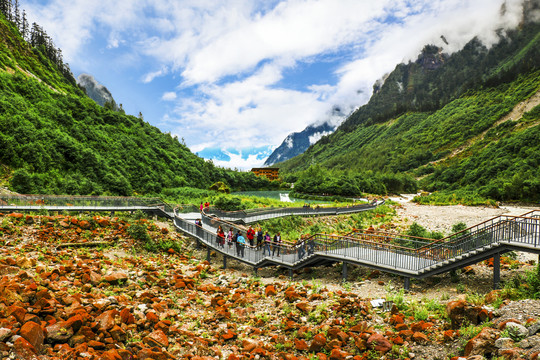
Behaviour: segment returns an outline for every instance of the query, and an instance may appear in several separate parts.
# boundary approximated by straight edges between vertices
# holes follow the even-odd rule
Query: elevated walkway
[[[228,259],[235,259],[256,269],[271,266],[282,266],[291,270],[338,262],[343,263],[343,277],[346,278],[347,264],[356,264],[403,276],[407,289],[410,278],[424,278],[458,269],[494,257],[494,287],[498,286],[500,278],[500,254],[514,250],[540,254],[540,209],[518,216],[499,216],[437,241],[425,239],[420,240],[397,234],[363,231],[342,236],[316,234],[298,243],[279,246],[279,256],[273,256],[263,248],[246,245],[242,255],[238,253],[235,244],[220,246],[216,241],[216,230],[219,224],[225,229],[232,227],[246,233],[242,224],[283,216],[298,215],[324,215],[371,210],[382,203],[367,204],[346,208],[310,208],[266,209],[255,211],[230,213],[214,209],[198,214],[190,207],[176,209],[156,198],[58,197],[21,197],[0,195],[0,211],[39,211],[44,209],[50,211],[143,211],[172,219],[175,227],[179,230],[195,238],[208,249],[208,260],[211,249],[222,254],[225,267]],[[195,218],[202,218],[202,226],[195,225]]]

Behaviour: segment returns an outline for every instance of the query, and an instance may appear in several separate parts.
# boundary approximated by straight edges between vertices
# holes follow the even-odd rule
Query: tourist
[[[305,253],[304,244],[305,246],[305,242],[300,236],[300,238],[297,243],[298,255],[298,260],[302,259]]]
[[[262,245],[263,239],[263,233],[262,228],[259,227],[257,231],[257,236],[256,234],[257,242],[257,246],[259,249]]]
[[[232,226],[228,232],[227,237],[227,241],[229,249],[230,249],[233,243],[233,236],[234,234]]]
[[[248,240],[251,247],[255,246],[254,245],[254,238],[255,232],[251,226],[250,226],[246,234]]]
[[[268,255],[272,254],[271,253],[271,238],[267,230],[264,236],[264,243],[263,256],[264,256],[266,251],[268,251]]]
[[[273,240],[273,244],[272,255],[273,257],[277,249],[277,256],[280,256],[280,251],[282,240],[280,234],[280,232],[279,232],[274,236]]]
[[[243,258],[244,256],[244,250],[246,242],[245,239],[239,231],[238,233],[237,240],[238,248],[237,246],[238,251],[237,255],[238,255]]]
[[[224,245],[224,243],[225,235],[221,225],[219,225],[218,228],[216,235],[216,241],[219,246],[223,247]]]
[[[200,208],[200,212],[204,211],[203,210],[203,204],[201,201]]]

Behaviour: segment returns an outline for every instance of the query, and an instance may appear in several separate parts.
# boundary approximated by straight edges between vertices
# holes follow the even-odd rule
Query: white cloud
[[[160,69],[156,71],[150,72],[143,75],[142,80],[143,83],[148,83],[152,82],[155,78],[164,76],[168,74],[168,68],[164,66]]]
[[[337,105],[346,114],[368,101],[374,82],[402,61],[414,60],[424,45],[430,43],[443,47],[449,52],[458,50],[475,35],[489,46],[496,40],[495,31],[501,27],[517,25],[521,11],[521,0],[284,0],[236,0],[225,3],[208,0],[138,0],[105,2],[101,1],[23,0],[21,7],[27,9],[30,21],[38,21],[61,47],[67,62],[84,64],[93,61],[87,47],[89,42],[103,39],[102,56],[108,56],[122,48],[122,62],[115,58],[110,61],[129,67],[135,78],[159,93],[147,98],[177,102],[174,111],[162,115],[163,122],[195,149],[218,146],[237,148],[279,144],[291,132],[300,131],[309,124],[330,119],[337,124],[343,115],[331,115],[332,106]],[[337,58],[334,79],[317,81],[302,88],[288,83],[286,72],[302,63],[318,61],[329,54]],[[158,88],[156,77],[167,77],[169,88]],[[504,16],[499,16],[503,1],[506,9]],[[441,41],[441,34],[448,40],[448,46]],[[241,157],[234,157],[233,162],[242,162]]]
[[[177,94],[174,92],[165,92],[162,96],[162,100],[167,101],[172,101],[176,99],[177,98]]]

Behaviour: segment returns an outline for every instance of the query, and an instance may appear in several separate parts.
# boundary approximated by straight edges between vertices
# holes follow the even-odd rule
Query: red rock
[[[14,353],[18,359],[27,360],[39,360],[39,358],[36,349],[27,340],[22,337],[18,337],[14,342]]]
[[[518,323],[516,324],[520,324],[522,323],[518,320],[514,319],[507,319],[507,320],[500,322],[498,326],[499,330],[503,330],[505,329],[507,324],[511,322]]]
[[[110,226],[110,223],[108,219],[101,218],[97,220],[98,225],[103,228],[103,227],[107,227]]]
[[[40,352],[44,342],[45,336],[44,332],[40,325],[33,322],[26,322],[21,328],[19,332],[20,336],[21,336],[25,339],[35,348],[36,352]]]
[[[408,325],[401,323],[402,324],[398,324],[395,326],[395,330],[399,332],[400,331],[405,330],[409,330]]]
[[[410,330],[403,330],[398,332],[398,335],[404,338],[409,339],[413,337],[414,332]]]
[[[244,339],[242,342],[243,350],[246,352],[250,352],[254,350],[256,348],[260,346],[260,345],[256,340],[252,339]]]
[[[294,339],[295,348],[299,351],[304,351],[308,350],[308,345],[305,340],[301,339]]]
[[[166,347],[170,346],[169,345],[169,341],[167,335],[161,330],[155,330],[146,337],[144,338],[144,342],[151,346]]]
[[[147,313],[146,314],[146,320],[152,324],[157,324],[159,321],[159,319],[157,315],[153,312],[149,312]]]
[[[66,326],[64,321],[61,321],[54,324],[50,325],[46,327],[47,338],[48,342],[66,342],[73,334],[73,329]]]
[[[224,340],[230,340],[236,337],[238,335],[230,329],[227,329],[226,333],[225,333],[221,335]]]
[[[451,321],[452,327],[454,329],[458,329],[461,325],[464,319],[465,313],[465,308],[467,304],[465,300],[458,300],[454,301],[450,301],[447,305],[447,309],[446,307],[447,314]]]
[[[499,331],[491,328],[486,327],[481,330],[481,332],[472,339],[468,341],[465,347],[464,354],[467,357],[473,355],[484,355],[487,353],[496,353],[497,349],[494,345],[495,340],[499,337]]]
[[[538,360],[540,357],[540,352],[535,352],[530,355],[530,360]]]
[[[126,332],[119,326],[117,325],[115,325],[109,332],[113,339],[118,342],[123,342],[126,340],[127,336]]]
[[[326,344],[326,337],[322,334],[318,334],[316,335],[315,335],[312,341],[308,350],[310,352],[318,352],[323,349],[323,348]]]
[[[122,282],[122,283],[128,280],[128,276],[125,272],[117,271],[105,276],[104,277],[103,279],[107,282],[111,284],[117,284]]]
[[[382,335],[378,333],[375,333],[371,335],[367,341],[367,347],[374,350],[378,351],[383,354],[384,354],[389,351],[392,347],[391,343]]]
[[[24,215],[21,213],[12,213],[7,215],[7,216],[10,217],[17,219],[19,219],[23,218]]]
[[[295,304],[296,308],[302,312],[302,313],[306,313],[305,314],[310,312],[311,308],[307,302],[300,302]]]
[[[153,347],[153,349],[144,348],[137,353],[137,358],[139,359],[143,359],[148,360],[146,359],[159,360],[169,360],[170,358],[168,355],[160,351],[155,351]]]
[[[404,343],[404,339],[399,336],[398,336],[394,338],[393,337],[392,342],[397,345],[403,345]]]
[[[426,344],[430,342],[429,338],[424,334],[420,332],[415,332],[412,337],[412,340],[419,344]]]
[[[9,306],[7,310],[7,314],[8,316],[13,315],[20,324],[24,324],[25,316],[27,312],[27,310],[19,306],[11,305],[13,306]]]
[[[31,224],[35,223],[34,222],[34,218],[30,215],[27,215],[25,219],[25,223],[30,225]]]
[[[104,312],[95,319],[98,323],[99,325],[99,329],[102,330],[108,331],[108,330],[113,328],[116,323],[116,317],[119,317],[119,312],[116,310],[109,310]]]
[[[404,316],[400,314],[395,314],[397,315],[392,315],[389,322],[392,325],[403,324],[404,322]]]
[[[445,332],[444,330],[443,337],[445,342],[449,342],[449,341],[453,340],[455,333],[453,330],[446,330]]]
[[[341,349],[335,348],[331,351],[329,358],[329,360],[345,360],[349,353],[339,350]]]
[[[79,221],[78,225],[81,229],[85,229],[86,230],[91,228],[91,224],[87,221],[86,220],[83,220]]]
[[[123,323],[127,325],[133,324],[135,323],[135,319],[133,315],[128,308],[125,308],[120,311],[120,316]]]
[[[98,349],[103,349],[105,348],[105,344],[102,342],[97,341],[93,340],[89,340],[87,344],[89,348]]]

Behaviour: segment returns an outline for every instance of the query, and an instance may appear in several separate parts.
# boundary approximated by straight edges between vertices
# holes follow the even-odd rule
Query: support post
[[[348,268],[347,267],[347,263],[344,261],[342,264],[342,282],[346,282],[347,280],[347,272]]]
[[[254,272],[256,278],[258,275],[258,268],[256,267],[254,267]]]
[[[227,255],[224,254],[223,257],[223,269],[226,269],[227,267]]]
[[[289,268],[289,276],[290,280],[293,280],[293,272],[292,268]]]
[[[404,289],[407,291],[411,290],[410,289],[410,277],[404,277]]]
[[[206,259],[209,263],[210,262],[211,250],[211,249],[208,245],[207,247],[207,255]]]
[[[493,265],[493,289],[498,289],[500,281],[500,253],[496,253],[493,258],[494,258]]]

